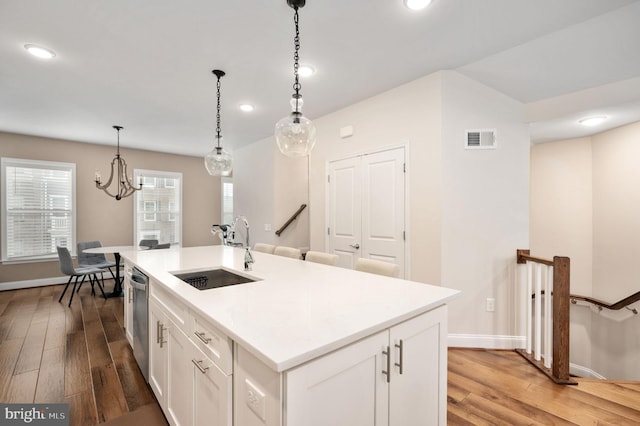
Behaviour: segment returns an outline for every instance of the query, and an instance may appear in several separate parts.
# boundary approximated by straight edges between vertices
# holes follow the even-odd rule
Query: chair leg
[[[62,293],[61,294],[58,302],[61,303],[61,301],[65,294],[73,278],[71,275]]]
[[[79,276],[76,276],[75,282],[74,283],[74,287],[71,293],[71,295],[68,306],[70,307],[73,299],[73,297],[76,291],[76,285],[78,284],[78,280]],[[78,290],[84,281],[85,277],[84,274],[82,278],[82,279],[79,286],[78,285]]]
[[[94,275],[95,278],[97,282],[99,288],[105,300],[107,299],[107,297],[104,291],[103,282],[102,280],[102,284],[97,278],[98,277]]]

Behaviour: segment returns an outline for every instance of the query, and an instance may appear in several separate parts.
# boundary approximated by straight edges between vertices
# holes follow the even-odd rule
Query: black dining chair
[[[158,245],[159,241],[156,239],[142,239],[141,241],[140,239],[139,246],[142,247],[148,247],[149,249],[153,249]]]
[[[60,304],[72,280],[75,279],[68,306],[70,307],[77,287],[78,291],[88,275],[92,288],[92,295],[95,294],[94,284],[97,283],[105,299],[107,298],[102,285],[99,280],[96,274],[103,272],[103,269],[92,267],[75,268],[69,251],[66,247],[62,247],[58,246],[57,249],[61,272],[70,277],[59,299]],[[81,276],[82,278],[78,285],[78,281]]]

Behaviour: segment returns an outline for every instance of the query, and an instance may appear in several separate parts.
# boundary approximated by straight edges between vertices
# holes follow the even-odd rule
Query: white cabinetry
[[[167,293],[155,286],[152,281],[149,313],[150,319],[150,367],[149,382],[164,413],[171,425],[198,425],[232,426],[232,347],[229,339],[203,320],[195,313],[191,312]]]
[[[236,405],[236,419],[243,425],[280,425],[280,416],[286,425],[325,426],[381,426],[446,425],[446,376],[447,372],[446,333],[447,310],[445,305],[361,340],[282,374],[282,389],[273,389],[275,379],[259,361],[239,350],[234,385]],[[273,405],[269,398],[278,399],[281,393],[280,411],[262,409]],[[247,382],[252,385],[247,390]]]

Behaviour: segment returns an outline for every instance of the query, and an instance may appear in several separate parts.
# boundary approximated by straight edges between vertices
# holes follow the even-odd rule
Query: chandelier
[[[306,156],[311,152],[316,140],[316,129],[314,124],[310,120],[303,116],[301,110],[303,103],[302,95],[300,94],[301,86],[299,79],[299,51],[300,47],[299,18],[298,9],[304,6],[306,0],[287,0],[287,4],[294,9],[294,22],[295,26],[294,49],[294,82],[293,86],[294,92],[290,101],[292,112],[275,124],[275,136],[277,144],[281,152],[290,157]]]
[[[230,176],[232,169],[232,158],[230,154],[222,148],[221,143],[222,135],[221,137],[220,94],[220,89],[221,87],[220,78],[224,76],[226,72],[219,70],[213,70],[212,72],[217,78],[217,104],[216,127],[216,135],[217,145],[209,152],[204,157],[205,166],[209,174],[215,176]]]
[[[117,151],[115,156],[111,163],[111,173],[109,178],[106,183],[102,185],[100,172],[96,170],[95,179],[96,188],[103,190],[106,194],[119,200],[131,195],[136,191],[142,189],[142,183],[140,182],[138,187],[134,187],[129,176],[127,174],[127,165],[125,160],[120,156],[119,147],[119,136],[120,130],[124,127],[115,125],[111,127],[117,130]],[[116,184],[115,186],[116,192],[112,193],[109,189],[115,178]]]

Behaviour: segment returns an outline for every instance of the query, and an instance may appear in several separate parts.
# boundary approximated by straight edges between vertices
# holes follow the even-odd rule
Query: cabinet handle
[[[404,340],[400,339],[399,344],[395,344],[395,347],[399,349],[399,363],[394,363],[395,366],[399,367],[399,374],[403,374],[403,341]]]
[[[192,359],[192,363],[199,369],[201,373],[206,374],[206,373],[209,368],[210,367],[204,367],[201,365],[203,361],[202,360],[198,361]]]
[[[163,344],[167,343],[164,339],[164,330],[167,330],[159,320],[157,322],[157,343],[159,344],[160,348],[163,348]]]
[[[128,287],[128,303],[132,303],[133,299],[133,289],[132,287]]]
[[[205,337],[205,332],[201,332],[195,331],[194,333],[200,340],[206,344],[208,344],[210,343],[212,339],[209,337]]]
[[[386,380],[388,384],[390,381],[390,348],[388,345],[385,352],[383,349],[382,354],[387,357],[386,358],[386,371],[382,369],[382,374],[386,375]]]

